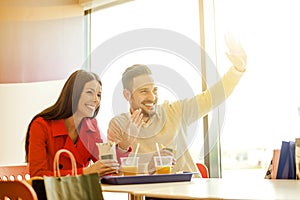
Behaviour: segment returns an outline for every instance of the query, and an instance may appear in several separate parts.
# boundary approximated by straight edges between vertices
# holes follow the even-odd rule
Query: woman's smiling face
[[[89,117],[93,117],[96,110],[100,105],[102,88],[98,81],[97,80],[93,80],[88,82],[87,82],[84,87],[79,100],[76,112],[74,114],[76,113],[76,115],[82,117],[80,118]]]

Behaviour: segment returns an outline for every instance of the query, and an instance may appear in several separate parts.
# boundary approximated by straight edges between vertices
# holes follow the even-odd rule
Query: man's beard
[[[142,109],[142,113],[144,117],[152,117],[156,112],[156,105],[155,105],[152,107],[154,108],[149,111],[145,111],[144,109]]]

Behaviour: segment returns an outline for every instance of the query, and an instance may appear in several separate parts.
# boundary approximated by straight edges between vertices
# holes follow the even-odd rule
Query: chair
[[[4,166],[0,166],[0,181],[3,180],[29,180],[30,178],[29,172],[29,168],[27,164],[23,164],[21,165],[14,165]]]
[[[209,178],[209,173],[208,169],[206,165],[201,163],[196,163],[196,165],[203,179],[204,178]]]
[[[20,181],[17,180],[13,181],[7,180],[9,181],[2,181],[4,180],[0,181],[0,198],[1,200],[6,199],[5,197],[9,198],[10,199],[18,199],[20,198],[24,200],[38,200],[37,194],[36,193],[32,187],[24,180]]]

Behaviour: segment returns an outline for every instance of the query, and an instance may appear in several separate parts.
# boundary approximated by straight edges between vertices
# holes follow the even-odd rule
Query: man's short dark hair
[[[123,88],[131,91],[132,89],[133,79],[138,76],[143,75],[152,75],[152,73],[150,69],[147,65],[140,64],[136,64],[129,67],[124,71],[124,72],[122,76],[122,80]]]

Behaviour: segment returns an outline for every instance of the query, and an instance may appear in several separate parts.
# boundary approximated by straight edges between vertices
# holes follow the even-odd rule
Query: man
[[[221,80],[209,89],[189,99],[180,100],[173,102],[166,101],[160,105],[157,105],[158,100],[157,87],[154,82],[151,71],[146,65],[134,65],[126,69],[122,76],[123,94],[130,105],[130,112],[115,117],[110,121],[108,131],[108,139],[116,143],[120,149],[125,152],[133,150],[135,153],[137,144],[139,144],[138,154],[141,162],[150,163],[151,167],[149,169],[151,174],[155,171],[152,167],[153,163],[153,156],[158,154],[158,147],[162,154],[170,154],[175,156],[176,160],[173,170],[174,172],[183,171],[195,172],[197,169],[189,152],[186,138],[188,126],[205,115],[214,108],[221,104],[232,92],[242,76],[246,69],[245,66],[247,61],[245,53],[239,42],[227,36],[226,40],[229,51],[227,55],[233,66],[228,71]],[[164,149],[171,150],[171,154]]]

